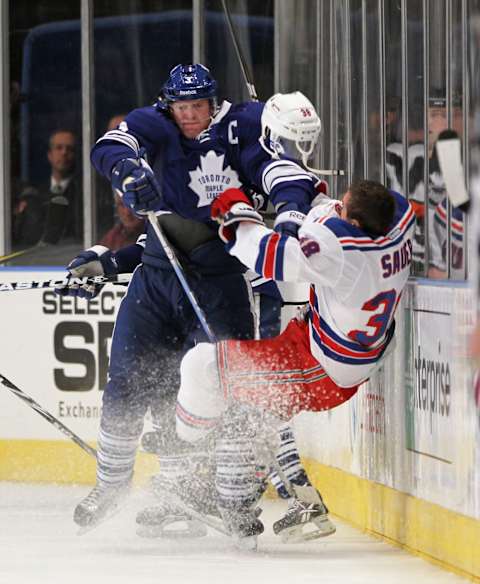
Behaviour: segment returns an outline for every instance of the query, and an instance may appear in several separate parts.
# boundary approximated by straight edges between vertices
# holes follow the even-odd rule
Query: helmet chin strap
[[[312,154],[315,146],[315,142],[311,142],[311,148],[305,150],[301,147],[298,141],[295,144],[297,149],[301,154],[302,162],[306,169],[313,173],[317,175],[334,176],[341,176],[345,175],[344,170],[336,169],[318,169],[308,166],[308,159]]]
[[[297,143],[296,146],[301,155],[302,164],[304,165],[305,169],[311,172],[316,175],[333,176],[341,176],[345,175],[345,171],[338,169],[318,169],[308,166],[308,159],[311,154],[311,151],[304,151]],[[280,159],[280,157],[277,152],[276,152],[266,146],[264,136],[259,137],[259,142],[262,148],[271,156],[276,159]]]
[[[318,175],[331,176],[343,176],[345,175],[345,171],[340,169],[318,169],[311,167],[303,160],[303,165],[304,163],[305,168],[314,174]]]

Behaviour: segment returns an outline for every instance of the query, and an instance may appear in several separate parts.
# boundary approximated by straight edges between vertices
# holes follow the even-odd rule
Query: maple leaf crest
[[[189,171],[190,179],[189,188],[196,193],[199,199],[197,207],[210,205],[216,197],[229,188],[239,188],[241,185],[237,172],[229,166],[223,169],[225,154],[217,154],[213,149],[200,157],[200,166],[193,171]]]

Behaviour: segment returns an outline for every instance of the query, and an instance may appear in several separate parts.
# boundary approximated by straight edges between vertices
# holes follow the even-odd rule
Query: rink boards
[[[353,400],[329,413],[300,415],[295,423],[301,451],[332,512],[360,526],[461,573],[480,578],[480,465],[480,413],[473,386],[474,375],[466,355],[468,336],[473,324],[472,293],[466,286],[436,285],[411,281],[399,309],[395,351]],[[101,390],[106,380],[109,349],[115,316],[126,288],[110,285],[92,302],[57,297],[49,289],[2,292],[0,307],[3,334],[0,372],[88,443],[94,447],[101,410]],[[0,385],[0,480],[91,483],[94,478],[94,459],[69,440],[4,387]],[[0,282],[57,279],[63,272],[0,271]],[[157,468],[154,456],[140,455],[136,475],[141,482]]]

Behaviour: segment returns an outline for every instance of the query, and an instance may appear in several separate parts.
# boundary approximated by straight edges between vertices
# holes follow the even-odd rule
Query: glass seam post
[[[345,69],[345,95],[346,134],[347,166],[346,170],[347,174],[347,182],[348,186],[352,182],[353,170],[353,152],[352,143],[353,139],[352,118],[352,93],[351,74],[352,70],[351,51],[350,7],[350,0],[344,0],[344,18],[342,19],[344,26],[343,37],[344,35]]]
[[[381,181],[384,185],[386,181],[386,94],[385,71],[385,20],[383,0],[378,0],[378,20],[379,18],[378,35],[379,74],[380,110],[380,138],[381,144],[380,153],[381,161],[380,159]]]
[[[280,35],[281,37],[280,24],[281,13],[280,4],[281,0],[275,0],[274,3],[274,93],[281,92],[280,85]]]
[[[362,131],[363,153],[363,178],[365,179],[369,178],[369,153],[368,142],[369,138],[368,131],[368,75],[367,52],[367,33],[366,29],[367,25],[367,13],[366,0],[362,0],[361,8],[362,12],[362,107]]]
[[[401,76],[402,88],[402,136],[403,156],[402,179],[404,195],[408,200],[409,196],[409,177],[408,168],[409,164],[408,153],[408,68],[408,50],[407,33],[408,29],[407,6],[407,0],[401,0],[401,44],[402,66]]]
[[[193,52],[193,63],[204,63],[205,61],[205,1],[203,0],[193,0],[192,9],[192,13],[193,17],[192,24]]]
[[[95,184],[93,171],[90,161],[90,152],[93,145],[95,132],[94,123],[94,114],[95,110],[94,97],[93,21],[93,0],[81,0],[81,69],[82,97],[82,165],[83,189],[84,237],[84,246],[89,247],[93,245],[96,234]]]
[[[463,127],[462,148],[462,156],[466,188],[468,193],[470,192],[470,164],[469,155],[470,133],[469,121],[470,119],[470,95],[469,56],[468,11],[467,0],[461,0],[461,17],[462,51],[462,93],[463,97],[462,120]],[[464,278],[468,277],[470,269],[468,262],[469,256],[467,243],[469,240],[469,230],[470,226],[467,214],[465,212],[464,217],[464,240],[463,244],[464,248]]]
[[[446,40],[445,49],[445,67],[446,83],[447,127],[452,129],[452,107],[453,87],[451,65],[453,40],[452,13],[452,4],[451,0],[446,0],[445,7],[445,36]],[[446,241],[446,256],[447,278],[451,279],[451,247],[452,213],[451,202],[447,196],[446,207],[447,214]]]
[[[11,188],[10,165],[10,85],[9,62],[9,1],[2,1],[0,4],[1,65],[0,80],[1,84],[0,93],[0,106],[1,110],[0,125],[0,132],[2,137],[0,143],[0,212],[1,216],[0,235],[0,256],[8,253],[11,249]]]
[[[426,211],[424,228],[425,232],[424,269],[426,275],[428,275],[428,269],[430,258],[430,232],[429,209],[430,204],[429,199],[429,134],[428,130],[429,122],[428,110],[429,104],[429,93],[430,77],[429,73],[430,45],[430,20],[429,0],[423,0],[423,91],[424,121],[424,198]]]

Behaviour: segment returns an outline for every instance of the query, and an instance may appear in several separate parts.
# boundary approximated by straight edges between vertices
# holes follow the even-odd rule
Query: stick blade
[[[437,141],[436,146],[441,173],[444,179],[447,192],[449,199],[453,206],[457,207],[467,202],[469,198],[466,187],[465,182],[463,165],[461,159],[461,143],[459,138],[451,138],[447,139],[442,139]]]

